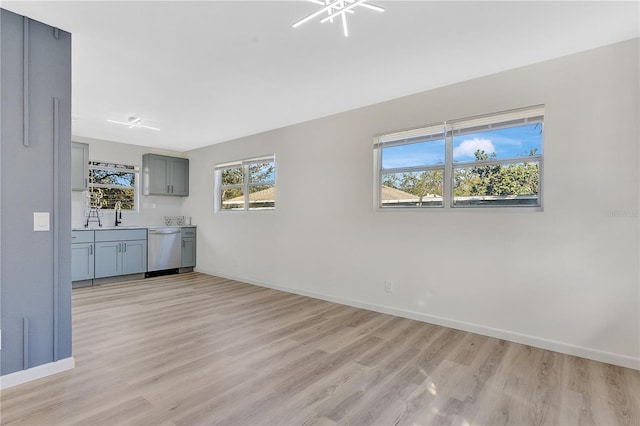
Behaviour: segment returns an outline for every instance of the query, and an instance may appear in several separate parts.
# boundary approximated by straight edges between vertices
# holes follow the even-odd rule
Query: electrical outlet
[[[392,293],[394,290],[394,285],[393,281],[389,280],[386,280],[385,283],[385,292],[388,293]]]

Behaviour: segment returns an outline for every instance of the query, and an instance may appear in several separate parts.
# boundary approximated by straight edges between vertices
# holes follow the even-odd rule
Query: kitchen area
[[[182,202],[189,194],[189,160],[178,153],[156,150],[140,146],[85,138],[75,138],[72,147],[72,288],[112,283],[161,275],[193,271],[196,264],[196,226],[192,224],[191,217],[182,214]]]

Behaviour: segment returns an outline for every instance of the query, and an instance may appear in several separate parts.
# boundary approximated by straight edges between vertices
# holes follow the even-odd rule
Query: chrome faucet
[[[117,226],[122,223],[122,206],[120,201],[117,201],[114,207],[115,213],[115,226]]]

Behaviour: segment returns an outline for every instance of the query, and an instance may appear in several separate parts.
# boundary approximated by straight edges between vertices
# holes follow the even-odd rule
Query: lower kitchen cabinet
[[[89,280],[94,278],[94,243],[76,243],[72,245],[72,281],[76,281]]]
[[[121,276],[146,273],[148,268],[148,230],[144,228],[131,228],[127,229],[112,229],[72,230],[72,274],[73,288],[115,281],[108,278]],[[181,243],[181,255],[180,272],[187,272],[192,271],[196,264],[196,227],[182,227],[180,231]],[[108,280],[100,280],[104,278]]]
[[[122,273],[125,274],[145,273],[147,269],[147,240],[132,240],[132,241],[123,241],[122,264]]]
[[[72,231],[72,247],[71,251],[72,255],[71,275],[74,282],[88,280],[92,280],[94,277],[94,259],[95,255],[94,244],[94,231],[83,230],[81,231]]]
[[[147,266],[147,244],[146,229],[139,229],[135,230],[114,230],[96,231],[95,241],[95,278],[100,278],[131,274],[142,273],[146,272]]]
[[[195,267],[196,263],[196,242],[195,238],[183,238],[182,241],[182,261],[181,267],[185,268],[186,267]]]
[[[191,268],[195,267],[196,263],[196,227],[186,227],[181,229],[181,241],[182,253],[181,268]]]
[[[95,244],[96,255],[95,258],[95,278],[99,278],[120,275],[122,275],[122,257],[121,248],[122,242],[100,242]]]

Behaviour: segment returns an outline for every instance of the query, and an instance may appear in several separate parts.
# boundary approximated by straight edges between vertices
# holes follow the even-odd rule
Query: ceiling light
[[[142,119],[138,117],[132,117],[129,117],[127,122],[122,122],[114,120],[106,120],[109,122],[117,124],[129,126],[127,127],[131,128],[144,128],[158,131],[161,129],[141,124],[142,123]]]
[[[345,37],[348,36],[347,19],[346,21],[347,13],[353,14],[356,7],[361,7],[380,12],[384,12],[384,8],[367,3],[368,0],[308,0],[314,3],[322,6],[320,9],[293,24],[293,28],[296,28],[306,22],[313,19],[326,12],[327,16],[321,19],[321,23],[328,22],[326,21],[333,22],[334,18],[340,17],[342,21],[343,30]]]

